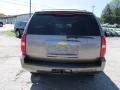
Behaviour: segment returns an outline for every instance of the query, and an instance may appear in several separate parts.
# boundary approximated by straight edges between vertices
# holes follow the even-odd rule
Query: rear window
[[[15,26],[18,27],[20,26],[25,27],[27,22],[16,22]]]
[[[26,26],[27,22],[21,22],[21,26],[24,27]]]
[[[20,26],[20,22],[16,22],[15,25],[16,27]]]
[[[73,35],[88,36],[96,36],[100,35],[100,32],[99,27],[96,21],[96,20],[93,15],[34,15],[31,20],[29,25],[27,33],[30,34],[46,35]]]

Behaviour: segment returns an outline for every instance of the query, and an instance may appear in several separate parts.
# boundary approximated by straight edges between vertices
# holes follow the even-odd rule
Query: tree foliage
[[[108,3],[102,13],[101,17],[104,22],[104,23],[108,23],[112,24],[117,23],[115,24],[120,24],[120,0],[112,0],[109,4]]]
[[[102,20],[106,23],[111,23],[112,24],[113,23],[112,16],[113,18],[113,14],[111,8],[109,4],[108,3],[102,13]]]

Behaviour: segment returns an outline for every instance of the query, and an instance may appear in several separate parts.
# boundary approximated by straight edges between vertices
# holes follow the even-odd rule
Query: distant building
[[[3,21],[3,17],[7,16],[6,15],[2,13],[0,13],[0,21]]]
[[[0,17],[7,16],[5,14],[1,13],[0,12]]]
[[[3,21],[4,24],[14,24],[16,20],[16,16],[3,16],[5,17],[0,17],[0,20]]]
[[[21,15],[16,15],[4,16],[0,16],[0,21],[3,21],[4,24],[15,24],[16,21],[28,21],[30,17],[30,15],[28,14],[19,14]]]

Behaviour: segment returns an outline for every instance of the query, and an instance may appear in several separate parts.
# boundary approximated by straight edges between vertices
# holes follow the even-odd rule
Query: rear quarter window
[[[15,26],[18,27],[20,26],[20,22],[16,22]]]

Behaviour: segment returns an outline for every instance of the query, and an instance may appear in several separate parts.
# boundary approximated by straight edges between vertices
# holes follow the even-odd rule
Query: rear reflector
[[[100,57],[104,57],[106,53],[106,37],[104,36],[102,36],[101,41],[101,48]]]
[[[25,55],[26,53],[26,35],[22,35],[21,40],[21,49],[22,55]]]

